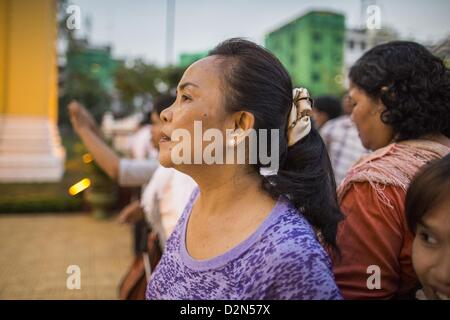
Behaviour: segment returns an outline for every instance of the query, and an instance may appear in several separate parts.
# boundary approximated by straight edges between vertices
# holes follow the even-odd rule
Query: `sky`
[[[101,45],[112,44],[114,57],[125,59],[141,58],[148,62],[164,65],[169,61],[176,64],[180,53],[189,52],[207,51],[225,39],[233,37],[246,37],[263,45],[264,35],[298,16],[311,10],[320,9],[331,10],[345,14],[347,27],[357,27],[361,22],[361,0],[175,0],[175,8],[174,43],[172,56],[166,57],[166,0],[69,0],[69,4],[79,5],[82,24],[78,34],[90,34],[89,39],[92,43]],[[381,27],[392,26],[405,38],[413,37],[420,42],[435,42],[450,34],[450,0],[372,0],[379,6],[381,15]],[[85,22],[88,17],[91,22],[89,28]]]

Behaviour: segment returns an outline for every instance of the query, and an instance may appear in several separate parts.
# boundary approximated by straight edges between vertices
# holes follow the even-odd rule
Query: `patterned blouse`
[[[245,299],[341,299],[341,294],[335,283],[330,258],[320,244],[311,226],[290,202],[281,196],[271,213],[253,234],[236,246],[223,254],[208,260],[197,260],[191,257],[187,251],[185,243],[187,222],[200,190],[196,187],[174,231],[167,241],[165,251],[158,266],[149,281],[146,295],[147,299],[182,299],[186,300],[197,299],[201,300],[206,299],[238,300]]]

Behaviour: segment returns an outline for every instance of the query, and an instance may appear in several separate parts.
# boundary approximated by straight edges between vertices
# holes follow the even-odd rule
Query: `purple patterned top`
[[[287,199],[280,197],[271,213],[252,235],[232,249],[219,256],[206,260],[195,260],[188,253],[185,245],[186,229],[191,210],[199,193],[196,187],[174,231],[167,241],[165,251],[148,285],[146,299],[220,299],[224,300],[261,299],[341,299],[340,292],[335,283],[329,257],[318,241],[312,227]]]

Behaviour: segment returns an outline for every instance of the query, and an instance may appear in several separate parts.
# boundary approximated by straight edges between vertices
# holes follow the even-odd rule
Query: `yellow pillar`
[[[7,0],[0,0],[0,114],[4,112],[6,107],[6,97],[5,93],[6,85],[5,79],[6,73],[6,30],[7,8]]]
[[[57,129],[57,58],[56,45],[57,37],[56,0],[0,0],[0,178],[0,182],[27,181],[55,181],[60,179],[63,173],[65,153],[61,146],[60,140]]]

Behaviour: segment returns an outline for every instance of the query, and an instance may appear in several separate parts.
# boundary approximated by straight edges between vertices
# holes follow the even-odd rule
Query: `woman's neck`
[[[249,201],[263,197],[269,197],[261,188],[261,177],[256,173],[251,173],[248,167],[232,165],[222,165],[219,169],[212,166],[206,170],[203,169],[199,175],[192,176],[199,186],[200,194],[198,201],[198,206],[201,211],[210,214],[216,213],[220,214],[226,211],[233,205],[237,205],[242,201]]]

